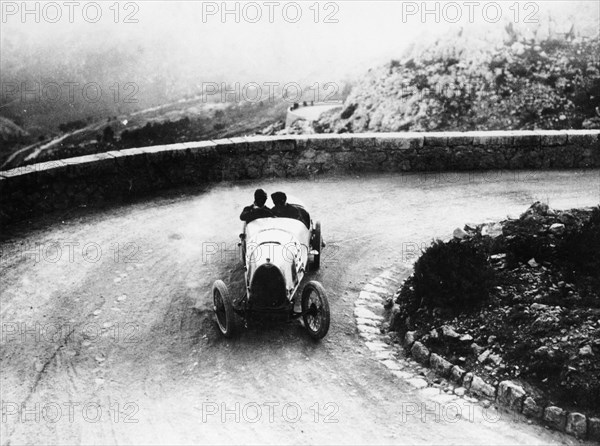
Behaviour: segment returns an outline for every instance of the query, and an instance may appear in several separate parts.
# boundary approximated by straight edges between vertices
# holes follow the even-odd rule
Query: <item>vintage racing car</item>
[[[301,211],[304,221],[290,218],[275,217],[261,218],[245,224],[240,243],[245,270],[245,294],[239,299],[233,299],[225,283],[221,280],[215,281],[212,288],[213,306],[218,326],[223,336],[230,337],[236,333],[239,323],[237,319],[241,317],[245,322],[254,315],[261,314],[280,315],[286,319],[303,318],[304,325],[313,339],[321,339],[327,334],[330,322],[330,312],[326,293],[322,285],[316,281],[308,281],[302,288],[301,294],[297,292],[307,271],[319,269],[322,245],[320,222],[313,223],[308,214],[301,205],[296,205]]]

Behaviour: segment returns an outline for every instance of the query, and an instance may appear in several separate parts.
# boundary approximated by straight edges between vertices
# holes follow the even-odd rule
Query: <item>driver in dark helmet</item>
[[[274,216],[273,212],[265,205],[268,195],[263,189],[257,189],[254,194],[254,204],[245,207],[240,215],[240,219],[248,223],[259,218],[272,217]]]
[[[285,193],[281,192],[276,192],[271,194],[271,198],[274,204],[274,206],[271,211],[277,217],[291,218],[295,219],[302,220],[300,213],[296,207],[287,203],[287,197]]]

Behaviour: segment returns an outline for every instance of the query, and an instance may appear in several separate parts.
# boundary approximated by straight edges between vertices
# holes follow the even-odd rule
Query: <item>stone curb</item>
[[[422,377],[407,369],[406,364],[397,360],[395,347],[385,342],[387,336],[382,333],[385,312],[384,301],[390,287],[398,288],[399,282],[395,277],[394,270],[387,270],[365,284],[354,304],[354,314],[356,321],[359,335],[365,342],[366,347],[374,354],[375,358],[395,376],[405,381],[412,387],[418,389],[428,387],[428,382]],[[413,366],[419,366],[415,361]]]
[[[382,273],[364,285],[355,303],[354,314],[356,319],[359,335],[365,342],[366,347],[372,352],[375,360],[388,369],[390,373],[420,393],[422,398],[427,399],[430,408],[441,407],[445,408],[449,407],[460,408],[469,407],[468,414],[475,413],[473,405],[480,408],[482,421],[489,421],[492,415],[488,414],[489,405],[484,400],[479,405],[479,399],[466,395],[467,390],[461,386],[453,387],[451,391],[447,389],[442,390],[440,384],[432,383],[430,374],[425,373],[425,368],[420,363],[409,357],[399,357],[397,346],[390,344],[390,336],[383,333],[386,322],[384,316],[386,311],[384,304],[389,298],[392,286],[396,290],[400,283],[395,277],[401,274],[394,269],[390,269]],[[432,367],[439,369],[443,375],[447,376],[455,383],[463,378],[466,372],[459,367],[453,366],[438,355],[430,355],[423,345]],[[412,341],[418,346],[420,343]]]
[[[564,432],[579,439],[586,439],[594,441],[600,441],[600,418],[587,416],[578,412],[569,412],[561,408],[551,405],[542,407],[533,395],[528,395],[523,388],[517,382],[509,380],[502,381],[495,385],[490,384],[471,372],[467,372],[457,365],[452,364],[436,353],[431,353],[416,337],[416,332],[408,331],[402,341],[403,349],[408,352],[421,364],[429,367],[439,375],[450,380],[463,388],[471,394],[489,399],[508,409],[524,415],[560,432]]]
[[[393,346],[385,342],[390,336],[382,333],[385,325],[384,311],[384,303],[389,297],[388,289],[392,286],[399,288],[399,281],[394,278],[396,272],[392,269],[382,273],[364,285],[355,302],[354,313],[360,338],[364,339],[366,347],[374,354],[375,358],[395,376],[403,380],[415,389],[423,389],[429,386],[428,380],[408,369],[407,364],[420,365],[427,367],[441,377],[447,379],[457,386],[453,391],[454,395],[470,402],[479,401],[466,394],[483,398],[490,402],[494,402],[507,409],[523,415],[530,419],[539,421],[548,427],[581,439],[600,441],[600,418],[586,416],[578,412],[570,412],[555,406],[542,406],[517,383],[510,380],[501,381],[496,385],[489,384],[480,377],[448,361],[438,354],[432,352],[416,338],[416,332],[408,331],[402,341],[403,348],[413,359],[406,358],[402,361],[398,360]]]

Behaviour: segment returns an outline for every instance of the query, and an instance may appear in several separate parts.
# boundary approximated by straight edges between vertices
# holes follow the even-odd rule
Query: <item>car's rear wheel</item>
[[[319,221],[317,221],[314,228],[312,232],[311,245],[311,249],[317,252],[313,255],[313,259],[311,263],[311,270],[315,271],[320,268],[320,261],[322,246],[321,225]]]
[[[325,290],[319,282],[311,281],[307,283],[302,292],[302,298],[301,302],[304,324],[310,335],[313,339],[318,340],[324,337],[328,333],[330,322],[330,311]]]
[[[213,299],[213,307],[216,317],[217,324],[221,332],[225,337],[230,338],[236,333],[236,326],[235,313],[233,307],[233,302],[227,287],[223,281],[218,280],[214,282],[212,289]]]

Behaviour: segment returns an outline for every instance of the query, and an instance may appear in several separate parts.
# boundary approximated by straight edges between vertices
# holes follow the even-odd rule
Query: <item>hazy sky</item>
[[[143,49],[149,57],[157,57],[174,70],[200,70],[205,73],[221,73],[252,80],[311,79],[324,82],[348,73],[359,74],[374,65],[402,55],[402,51],[411,43],[433,38],[449,29],[486,30],[484,34],[501,30],[508,21],[534,29],[539,26],[534,22],[545,19],[550,14],[561,24],[581,16],[598,19],[599,2],[519,2],[509,1],[491,2],[481,1],[470,7],[467,2],[405,2],[401,1],[293,2],[227,2],[226,8],[237,12],[223,16],[223,2],[175,1],[98,2],[99,8],[92,2],[81,1],[72,6],[60,1],[54,3],[28,2],[27,7],[31,12],[23,16],[22,2],[3,1],[1,30],[3,46],[9,38],[27,44],[30,51],[53,52],[57,58],[66,57],[76,48],[95,48],[114,45]],[[423,16],[423,8],[430,12]]]

